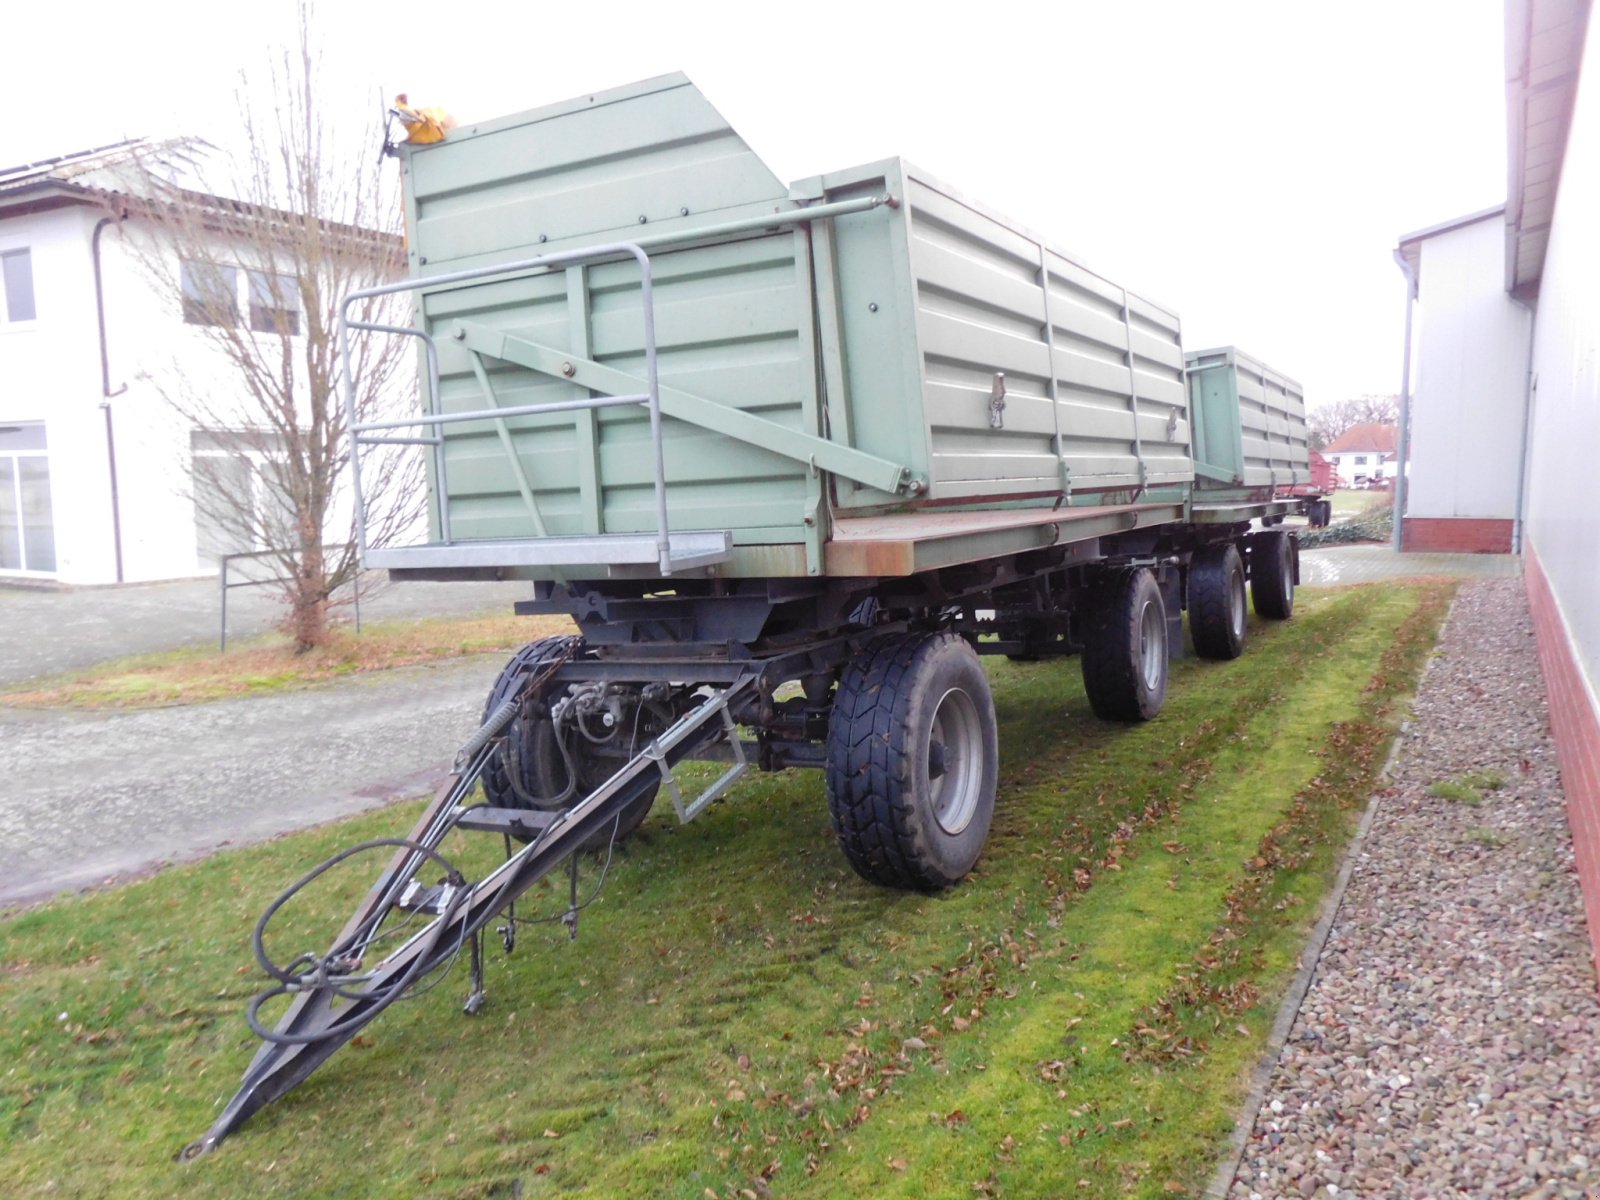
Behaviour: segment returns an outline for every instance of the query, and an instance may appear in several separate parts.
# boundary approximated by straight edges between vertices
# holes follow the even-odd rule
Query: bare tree
[[[191,433],[197,518],[219,546],[264,550],[288,609],[285,625],[301,653],[327,641],[330,597],[359,574],[349,490],[350,431],[339,374],[338,309],[344,295],[405,273],[398,201],[385,191],[378,152],[384,133],[378,119],[351,123],[324,111],[322,97],[338,92],[325,86],[308,3],[301,3],[297,45],[271,59],[262,79],[243,79],[237,96],[243,148],[238,154],[206,153],[173,163],[172,143],[140,164],[144,187],[123,202],[125,236],[152,282],[178,306],[211,354],[207,363],[194,354],[151,380]],[[369,543],[383,544],[418,518],[423,494],[420,456],[384,447],[362,460]],[[355,419],[362,422],[403,409],[411,401],[413,360],[399,338],[352,338]],[[358,320],[407,325],[406,301],[385,298],[359,304],[350,314]]]
[[[1398,419],[1398,396],[1369,394],[1325,404],[1312,408],[1306,416],[1312,449],[1321,450],[1350,429],[1361,424],[1394,424]]]

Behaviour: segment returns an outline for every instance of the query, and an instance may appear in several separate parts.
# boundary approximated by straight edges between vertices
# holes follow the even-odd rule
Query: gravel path
[[[505,655],[492,654],[354,677],[317,688],[196,705],[130,712],[0,710],[0,907],[94,884],[169,862],[197,858],[223,845],[246,843],[435,790],[455,752],[471,733]]]
[[[1600,1197],[1600,1007],[1529,616],[1520,580],[1482,580],[1463,585],[1416,701],[1415,713],[1314,976],[1255,1120],[1228,1200],[1271,1200],[1275,1197]],[[1433,797],[1428,788],[1476,772],[1497,772],[1506,782],[1477,803]]]

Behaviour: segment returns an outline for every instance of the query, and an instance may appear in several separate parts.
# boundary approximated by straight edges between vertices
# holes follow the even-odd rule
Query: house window
[[[1354,458],[1354,466],[1364,466],[1368,465],[1368,455],[1356,455]]]
[[[238,323],[237,284],[237,270],[232,267],[200,260],[183,260],[180,264],[180,281],[184,322],[198,325],[231,326]]]
[[[298,281],[292,276],[250,269],[248,273],[250,327],[254,332],[278,334],[282,336],[297,335],[300,331],[300,295]]]
[[[43,424],[0,425],[0,570],[53,573],[57,570],[45,432]]]
[[[240,429],[198,429],[191,432],[192,486],[195,509],[197,558],[202,566],[218,566],[223,556],[292,546],[296,529],[292,501],[284,494],[284,440],[272,431]]]
[[[3,287],[0,291],[0,322],[12,323],[36,320],[30,248],[22,248],[0,252],[0,276],[3,280]]]

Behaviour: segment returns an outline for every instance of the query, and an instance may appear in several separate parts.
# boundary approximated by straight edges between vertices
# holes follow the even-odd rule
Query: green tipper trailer
[[[1244,647],[1247,590],[1263,617],[1291,616],[1298,560],[1285,515],[1323,512],[1310,492],[1302,396],[1294,383],[1231,348],[1184,357],[1178,316],[896,158],[783,185],[685,77],[671,75],[455,131],[441,144],[400,147],[412,277],[348,297],[340,335],[415,337],[425,375],[419,411],[352,427],[359,511],[362,455],[415,445],[430,458],[431,532],[419,545],[361,544],[365,563],[401,578],[529,580],[519,613],[567,613],[580,633],[531,642],[501,672],[453,777],[405,840],[328,953],[264,966],[279,982],[249,1009],[263,1046],[237,1094],[193,1152],[208,1150],[469,942],[473,951],[472,1012],[482,1002],[481,933],[515,898],[563,861],[576,872],[580,851],[628,836],[663,789],[686,822],[752,769],[822,768],[838,846],[861,876],[886,885],[934,890],[958,883],[984,850],[999,770],[995,715],[980,653],[1024,660],[1077,653],[1093,711],[1107,720],[1144,721],[1159,713],[1185,623],[1202,658],[1233,659]],[[507,862],[472,883],[439,854],[456,829],[503,836]],[[416,325],[401,329],[354,320],[354,305],[397,290],[416,293]],[[674,768],[692,758],[727,764],[696,797],[682,792]],[[288,1012],[271,1028],[259,1015],[264,1000],[289,993]],[[380,955],[380,939],[397,925],[411,932]]]

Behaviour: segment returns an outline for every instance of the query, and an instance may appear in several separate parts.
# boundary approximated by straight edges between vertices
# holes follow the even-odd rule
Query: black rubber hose
[[[253,942],[257,960],[279,982],[252,999],[245,1009],[245,1020],[256,1037],[279,1046],[306,1046],[343,1039],[361,1028],[402,996],[418,977],[443,932],[470,893],[463,877],[446,859],[425,846],[400,838],[374,838],[373,842],[362,842],[336,854],[297,882],[274,901],[256,924]],[[261,1021],[261,1006],[273,998],[306,989],[296,986],[308,976],[285,973],[271,961],[262,945],[262,934],[274,912],[320,874],[362,850],[375,850],[380,846],[399,846],[425,855],[448,872],[455,892],[436,921],[426,945],[419,948],[405,971],[374,1000],[369,992],[353,992],[330,982],[321,988],[348,1000],[371,1000],[371,1006],[362,1013],[305,1034],[285,1034],[276,1029],[268,1029]],[[311,955],[302,955],[290,964],[327,962]]]
[[[314,956],[302,955],[288,968],[280,968],[267,956],[264,946],[264,936],[267,925],[280,909],[300,891],[331,868],[359,853],[382,847],[402,848],[422,854],[440,866],[451,880],[459,884],[464,878],[454,865],[430,848],[407,839],[374,839],[351,846],[328,859],[300,878],[271,903],[259,919],[252,935],[252,949],[259,963],[270,976],[285,984],[298,983],[304,974],[294,974],[292,968],[308,960],[317,961]]]

